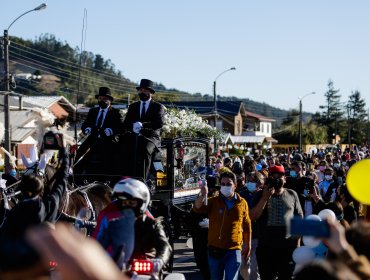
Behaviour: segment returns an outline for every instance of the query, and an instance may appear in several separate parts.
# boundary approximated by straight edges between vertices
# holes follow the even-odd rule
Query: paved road
[[[186,244],[187,239],[183,238],[182,239],[176,240],[174,245],[175,249],[175,254],[174,267],[173,272],[182,273],[185,275],[186,280],[201,280],[203,279],[199,271],[196,266],[196,264],[194,260],[194,257],[193,250],[187,247]]]

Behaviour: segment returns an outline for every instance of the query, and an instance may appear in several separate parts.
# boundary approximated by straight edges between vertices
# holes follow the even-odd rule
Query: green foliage
[[[348,132],[351,139],[348,141],[351,143],[361,144],[365,142],[367,130],[367,116],[366,105],[365,101],[361,96],[360,92],[356,90],[350,96],[347,104],[348,116],[348,128],[349,128]]]

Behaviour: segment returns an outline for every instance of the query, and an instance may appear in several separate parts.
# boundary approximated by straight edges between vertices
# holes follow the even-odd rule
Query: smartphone
[[[293,218],[291,219],[290,228],[290,234],[294,236],[308,236],[326,238],[330,237],[330,231],[328,223],[325,221],[310,220],[306,219],[298,218]]]

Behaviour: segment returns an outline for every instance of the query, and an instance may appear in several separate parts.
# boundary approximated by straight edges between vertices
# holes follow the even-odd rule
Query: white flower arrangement
[[[219,141],[221,138],[221,132],[215,128],[209,125],[206,120],[203,120],[201,116],[197,115],[194,111],[172,108],[166,108],[166,113],[164,117],[164,124],[162,128],[161,137],[164,138],[172,138],[188,136],[191,137],[201,137],[212,138],[216,137]],[[122,111],[124,116],[126,115],[127,109]]]
[[[166,113],[164,117],[164,124],[162,128],[161,138],[173,138],[186,136],[193,137],[206,137],[213,138],[213,137],[220,138],[220,132],[215,128],[209,125],[209,124],[193,111],[185,110],[184,109],[180,110],[175,108],[167,108]]]

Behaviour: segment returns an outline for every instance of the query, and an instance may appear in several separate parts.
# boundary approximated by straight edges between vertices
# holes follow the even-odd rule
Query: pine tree
[[[347,137],[349,144],[361,144],[365,141],[366,137],[367,115],[366,104],[365,99],[361,98],[361,94],[357,89],[356,91],[352,91],[352,93],[349,97],[347,104],[348,128],[348,133]]]

